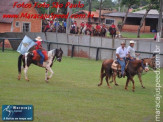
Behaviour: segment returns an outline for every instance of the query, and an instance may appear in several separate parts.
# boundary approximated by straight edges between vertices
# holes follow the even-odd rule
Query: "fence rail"
[[[85,47],[92,48],[96,48],[96,60],[99,60],[98,56],[100,49],[108,50],[112,50],[112,51],[117,49],[113,48],[109,48],[101,47],[92,46],[82,45],[76,44],[64,43],[52,42],[48,41],[44,41],[46,44],[47,42],[47,49],[50,50],[50,46],[51,44],[64,45],[68,45],[72,46],[71,51],[72,49],[71,53],[71,57],[74,57],[74,49],[76,46],[79,47]],[[138,51],[135,52],[138,53],[151,54],[155,54],[151,52]],[[163,55],[163,53],[154,53],[156,54]]]

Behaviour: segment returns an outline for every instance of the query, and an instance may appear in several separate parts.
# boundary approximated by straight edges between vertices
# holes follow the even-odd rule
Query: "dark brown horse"
[[[155,69],[155,56],[151,57],[153,58],[146,58],[141,60],[129,61],[128,66],[127,64],[126,71],[127,81],[126,83],[128,87],[128,83],[130,79],[133,83],[134,86],[134,82],[133,77],[137,74],[142,87],[145,88],[142,83],[141,75],[143,71],[147,66],[148,65],[154,69]],[[112,77],[112,81],[111,82],[115,81],[114,82],[114,83],[117,87],[119,85],[116,82],[117,70],[112,69],[111,66],[114,60],[112,59],[107,60],[103,61],[101,69],[100,82],[98,85],[99,86],[101,86],[103,81],[103,78],[106,77],[106,81],[109,88],[111,88],[109,84],[109,80],[111,76]],[[133,86],[134,89],[133,90],[134,92],[135,87]],[[127,89],[127,87],[124,88]]]
[[[113,37],[111,38],[115,38],[116,34],[116,29],[115,28],[109,27],[109,31],[111,36]]]
[[[106,33],[106,29],[104,28],[102,28],[100,34],[100,36],[105,37]]]

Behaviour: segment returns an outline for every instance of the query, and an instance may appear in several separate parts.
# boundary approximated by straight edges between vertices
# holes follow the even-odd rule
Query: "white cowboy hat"
[[[38,41],[43,41],[41,37],[39,35],[37,38],[34,39]]]
[[[130,44],[132,43],[136,43],[133,39],[132,41],[131,39]]]

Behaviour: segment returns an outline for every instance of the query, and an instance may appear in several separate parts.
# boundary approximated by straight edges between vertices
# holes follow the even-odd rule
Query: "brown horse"
[[[130,79],[131,80],[133,81],[131,82],[135,82],[133,80],[133,76],[135,76],[137,74],[142,87],[145,88],[142,83],[141,75],[143,71],[148,64],[150,64],[148,65],[154,69],[155,69],[155,55],[151,58],[146,58],[141,60],[129,61],[128,66],[127,64],[126,71],[127,71],[126,74],[128,78],[128,83]],[[113,59],[109,59],[104,61],[103,61],[101,69],[101,74],[100,79],[101,79],[99,84],[97,85],[100,86],[101,86],[103,81],[103,78],[106,77],[106,81],[109,88],[111,88],[108,81],[110,78],[111,77],[112,77],[112,81],[111,82],[115,81],[114,82],[114,83],[117,87],[119,85],[116,82],[116,77],[119,71],[117,73],[117,70],[112,69],[111,66],[114,60]],[[128,85],[127,81],[126,84]],[[125,87],[126,89],[128,88],[126,87]],[[131,67],[133,68],[130,68]]]

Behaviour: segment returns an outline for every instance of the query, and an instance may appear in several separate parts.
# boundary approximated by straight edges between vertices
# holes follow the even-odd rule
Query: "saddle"
[[[40,61],[41,57],[40,56],[37,52],[36,50],[31,51],[33,52],[33,58],[32,59],[36,61]],[[42,52],[45,58],[44,57],[44,61],[48,60],[48,55],[46,50],[42,50]]]
[[[121,70],[121,66],[118,62],[117,60],[114,60],[111,66],[112,69],[117,70]],[[129,60],[126,60],[126,64],[125,69],[126,70],[129,63]]]
[[[121,70],[121,67],[119,63],[117,62],[119,61],[114,60],[111,66],[112,69],[117,70]]]

